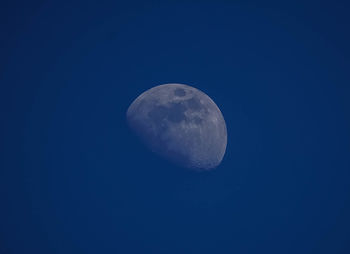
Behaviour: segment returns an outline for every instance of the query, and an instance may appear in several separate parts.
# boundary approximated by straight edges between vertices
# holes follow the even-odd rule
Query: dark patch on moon
[[[170,104],[167,108],[167,106],[160,105],[153,108],[148,114],[149,118],[156,122],[160,122],[166,119],[170,121],[171,122],[177,123],[182,121],[185,120],[185,115],[186,107],[184,104],[180,103],[170,103]]]
[[[185,114],[184,114],[186,110],[186,106],[182,103],[171,103],[169,108],[168,109],[168,115],[167,119],[172,122],[177,123],[181,122],[181,121],[185,120]]]
[[[179,97],[182,97],[186,95],[186,94],[185,90],[180,88],[176,88],[174,91],[174,94]]]
[[[188,119],[185,114],[185,112],[189,109],[195,111],[199,111],[203,109],[202,105],[201,105],[199,100],[193,97],[193,98],[183,101],[177,102],[173,102],[166,106],[162,105],[157,106],[152,109],[148,114],[149,118],[154,121],[159,122],[160,122],[166,119],[174,123],[180,123],[181,121],[194,122],[195,124],[199,124],[203,122],[201,118],[197,116],[192,119]],[[203,111],[207,113],[208,110],[205,107]]]
[[[203,107],[200,102],[199,99],[198,99],[194,97],[193,97],[185,102],[187,103],[187,104],[189,108],[195,111],[201,110],[202,109],[206,110],[207,109]]]

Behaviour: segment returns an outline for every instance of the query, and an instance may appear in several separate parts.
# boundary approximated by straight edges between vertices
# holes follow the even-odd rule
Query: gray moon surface
[[[209,170],[218,166],[221,162],[225,153],[227,142],[227,131],[225,121],[220,110],[211,98],[201,91],[191,86],[180,84],[164,84],[152,88],[144,92],[133,101],[127,111],[127,121],[129,126],[146,145],[150,149],[157,154],[179,166],[196,170]]]

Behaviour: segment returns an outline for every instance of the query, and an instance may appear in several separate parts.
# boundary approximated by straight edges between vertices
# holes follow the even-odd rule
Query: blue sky
[[[270,253],[349,253],[350,217],[350,178],[349,62],[348,3],[340,1],[313,2],[193,1],[130,2],[106,1],[4,1],[1,8],[0,72],[1,140],[2,150],[0,160],[0,253],[139,253]],[[227,151],[221,165],[214,171],[198,174],[168,164],[145,149],[127,128],[125,114],[131,102],[143,91],[163,83],[184,83],[198,88],[210,96],[220,108],[226,121],[228,133]]]

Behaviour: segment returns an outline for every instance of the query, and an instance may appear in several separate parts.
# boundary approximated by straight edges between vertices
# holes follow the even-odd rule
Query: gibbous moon
[[[227,131],[225,121],[221,112],[217,106],[211,98],[201,91],[191,86],[180,84],[164,84],[152,88],[146,91],[136,98],[127,110],[127,120],[130,127],[152,151],[166,159],[180,166],[196,170],[208,170],[217,167],[221,162],[225,153],[227,142]]]

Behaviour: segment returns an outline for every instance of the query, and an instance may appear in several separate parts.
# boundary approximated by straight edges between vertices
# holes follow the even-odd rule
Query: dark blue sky
[[[221,1],[147,1],[122,3],[117,1],[14,1],[1,1],[0,14],[0,107],[1,111],[0,198],[0,254],[138,253],[165,254],[193,253],[243,254],[262,253],[275,254],[315,253],[350,254],[350,94],[349,5],[344,1],[311,2]],[[226,120],[228,132],[228,146],[223,162],[215,171],[199,174],[175,167],[149,153],[129,131],[125,121],[125,113],[131,102],[143,91],[157,85],[174,82],[191,85],[207,93],[219,106]]]

